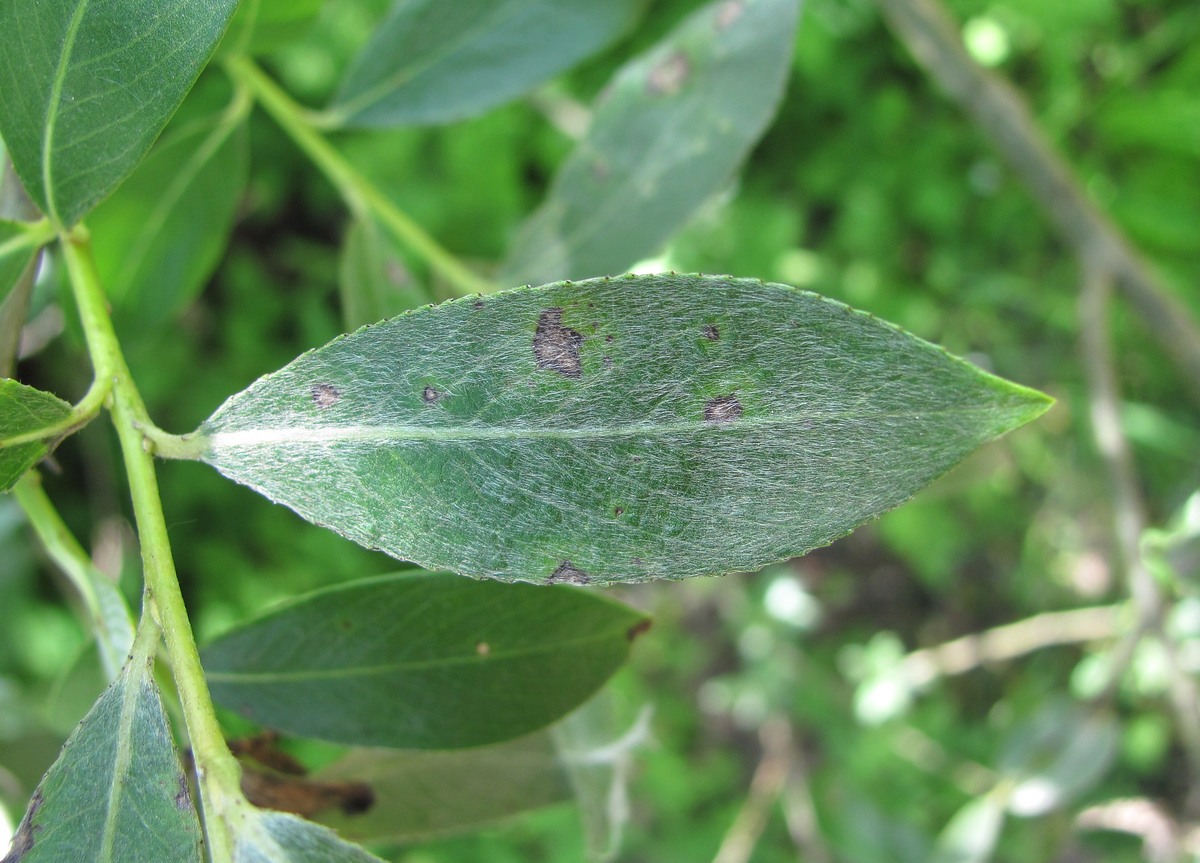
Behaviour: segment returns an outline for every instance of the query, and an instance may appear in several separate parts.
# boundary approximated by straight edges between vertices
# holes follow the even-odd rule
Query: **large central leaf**
[[[366,546],[434,568],[512,580],[589,583],[680,577],[747,570],[827,544],[864,521],[898,504],[983,443],[1039,415],[1049,402],[1042,394],[999,380],[915,337],[838,303],[782,286],[732,278],[670,275],[560,283],[422,309],[337,339],[229,399],[198,431],[195,453],[227,475]]]

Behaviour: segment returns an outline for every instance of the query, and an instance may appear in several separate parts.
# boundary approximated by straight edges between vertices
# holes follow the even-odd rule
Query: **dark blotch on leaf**
[[[581,376],[580,350],[584,337],[574,330],[562,325],[563,310],[559,308],[544,309],[540,315],[533,342],[534,353],[538,367],[555,371],[573,379]]]
[[[690,61],[685,53],[677,51],[657,64],[649,73],[646,86],[648,93],[653,96],[673,96],[680,92],[690,75]]]
[[[614,516],[620,516],[624,514],[624,508],[619,506],[614,508]]]
[[[702,328],[702,332],[705,338],[711,341],[719,340],[720,336],[719,330],[714,324],[707,324]]]
[[[182,773],[179,778],[179,787],[174,797],[174,801],[177,808],[181,811],[190,811],[193,805],[187,779]]]
[[[39,788],[34,793],[25,815],[13,836],[9,852],[0,863],[19,863],[28,852],[34,847],[34,831],[40,828],[33,825],[33,819],[43,802],[43,797]]]
[[[438,401],[443,397],[444,393],[432,386],[426,385],[423,390],[422,395],[423,401],[427,404],[432,404]]]
[[[732,421],[741,417],[743,413],[743,408],[739,400],[733,394],[725,396],[720,396],[707,401],[704,410],[704,419],[709,422],[723,423]]]
[[[323,410],[328,409],[341,400],[341,394],[339,390],[331,384],[322,383],[312,386],[311,391],[311,396],[314,403],[318,408]]]
[[[561,584],[584,585],[590,583],[590,577],[569,561],[563,561],[546,580],[546,584]]]
[[[650,629],[652,624],[651,620],[647,618],[639,621],[627,630],[626,636],[629,641],[635,640],[636,638]]]
[[[472,308],[476,310],[480,310],[484,308],[485,304],[482,299],[476,299],[472,304]]]

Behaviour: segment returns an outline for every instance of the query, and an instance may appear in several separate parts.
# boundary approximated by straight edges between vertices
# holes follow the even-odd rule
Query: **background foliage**
[[[650,703],[654,744],[637,750],[621,860],[748,859],[725,841],[760,834],[748,860],[880,860],[1171,860],[1199,815],[1196,753],[1187,751],[1188,727],[1169,706],[1173,676],[1199,671],[1200,408],[1153,333],[1118,303],[1114,320],[1123,430],[1132,444],[1152,533],[1143,545],[1168,602],[1167,626],[1179,643],[1175,665],[1148,641],[1134,655],[1106,709],[1091,707],[1130,614],[1112,530],[1112,500],[1090,430],[1077,312],[1079,273],[1041,211],[966,118],[919,71],[867,0],[810,0],[802,14],[786,98],[738,181],[713,199],[661,255],[660,267],[758,277],[798,285],[863,308],[1060,401],[1042,420],[985,449],[915,500],[829,548],[755,575],[618,589],[613,593],[656,617],[612,691],[615,735]],[[974,55],[1014,81],[1088,190],[1200,315],[1200,109],[1200,8],[1185,0],[1079,0],[1072,2],[950,2]],[[265,115],[252,113],[248,129],[208,140],[250,155],[250,179],[229,243],[203,292],[142,318],[113,302],[128,360],[157,422],[171,430],[193,429],[230,393],[372,315],[339,301],[347,218],[336,194]],[[457,256],[486,269],[504,259],[519,221],[536,207],[572,141],[546,117],[591,101],[618,64],[665,34],[694,4],[655,0],[623,40],[529,97],[453,126],[335,136],[344,153]],[[162,494],[186,596],[201,643],[285,596],[395,569],[395,562],[311,526],[197,463],[171,463],[161,469]],[[94,700],[101,679],[85,635],[10,498],[0,500],[0,799],[13,821],[68,733]],[[62,472],[45,478],[66,519],[136,599],[136,561],[111,429],[97,423],[55,455]],[[385,11],[381,2],[327,0],[316,23],[280,37],[263,62],[303,102],[327,104],[348,61]],[[583,859],[576,813],[557,806],[485,832],[396,850],[407,861]],[[52,259],[40,275],[20,369],[22,381],[69,399],[87,388],[80,340]],[[216,69],[205,71],[163,141],[222,133],[223,80]],[[424,302],[450,295],[421,262],[359,233],[357,242],[372,242],[395,293]],[[990,663],[987,645],[952,654],[913,652],[1019,620],[1038,649]],[[1166,846],[1099,829],[1116,800]],[[96,240],[128,230],[119,211],[139,188],[136,174],[126,199],[111,198],[94,216]],[[1104,606],[1078,637],[1049,612]],[[760,814],[756,807],[781,763],[789,768]]]

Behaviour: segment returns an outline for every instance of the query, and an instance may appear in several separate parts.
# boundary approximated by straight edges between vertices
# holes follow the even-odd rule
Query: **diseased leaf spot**
[[[178,810],[186,812],[191,811],[192,807],[192,802],[187,780],[183,774],[179,775],[179,787],[174,796],[174,802]]]
[[[320,410],[327,410],[339,402],[342,397],[341,392],[333,385],[326,383],[322,383],[312,386],[311,391],[311,396],[314,403]]]
[[[705,338],[711,341],[717,341],[720,337],[719,329],[714,324],[705,324],[702,329],[702,333]]]
[[[606,367],[610,367],[614,364],[612,358],[608,356],[605,356],[601,359]]]
[[[653,96],[673,96],[680,92],[690,75],[691,69],[689,59],[685,53],[677,51],[657,64],[649,73],[646,86],[647,92]]]
[[[436,388],[428,385],[423,388],[422,397],[423,401],[427,404],[432,404],[437,402],[443,397],[444,393]]]
[[[551,308],[541,311],[533,342],[533,349],[538,367],[555,371],[567,377],[576,378],[581,377],[581,365],[580,350],[584,337],[576,331],[562,324],[563,308]]]
[[[651,628],[652,623],[651,619],[647,618],[637,622],[627,630],[626,634],[627,640],[632,642],[639,636],[647,631]]]
[[[480,641],[475,648],[477,655],[481,657],[487,657],[490,653],[490,645],[484,641]]]
[[[707,401],[704,410],[704,419],[709,422],[720,423],[731,422],[741,417],[743,413],[743,407],[735,395],[719,396]]]
[[[605,342],[608,344],[612,344],[615,338],[611,335],[607,335],[605,338]]]
[[[13,836],[9,852],[0,863],[19,863],[34,846],[34,833],[41,825],[34,826],[33,820],[43,801],[42,791],[38,789],[34,793],[25,815]]]
[[[563,561],[546,580],[546,584],[561,584],[586,585],[591,581],[589,576],[569,561]]]
[[[614,515],[619,517],[619,516],[623,515],[625,511],[623,507],[618,506],[614,508]]]
[[[744,0],[727,0],[718,7],[715,17],[715,23],[717,31],[722,31],[727,29],[735,23],[743,14],[745,5]]]
[[[472,308],[475,310],[480,310],[484,308],[485,304],[482,299],[476,299],[472,304]]]

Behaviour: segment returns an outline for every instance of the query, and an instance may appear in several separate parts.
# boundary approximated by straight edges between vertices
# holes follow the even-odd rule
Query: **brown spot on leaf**
[[[673,96],[680,92],[690,75],[690,61],[685,53],[677,51],[661,61],[648,74],[646,89],[651,96]]]
[[[743,407],[735,395],[731,394],[710,399],[706,402],[704,410],[704,419],[709,422],[724,423],[733,421],[741,417],[743,413]]]
[[[707,324],[702,327],[702,332],[705,338],[711,341],[717,341],[720,337],[719,329],[714,324]]]
[[[33,819],[43,803],[43,796],[40,789],[34,792],[25,815],[13,836],[9,852],[0,863],[19,863],[26,854],[34,847],[34,832],[41,827],[33,825]]]
[[[475,649],[478,656],[483,657],[487,657],[490,653],[490,646],[486,641],[482,641],[477,644]]]
[[[193,805],[186,775],[180,774],[179,779],[179,786],[174,796],[174,802],[178,810],[186,812],[191,811]]]
[[[562,320],[563,310],[559,308],[551,308],[541,311],[533,342],[533,346],[537,367],[552,370],[571,378],[581,377],[581,365],[580,350],[584,337],[576,331],[563,325]]]
[[[629,628],[626,633],[627,640],[632,641],[650,629],[652,625],[652,619],[646,618],[639,621]]]
[[[608,356],[604,356],[602,359],[603,363],[606,367],[610,367],[614,364],[612,358]]]
[[[472,304],[472,308],[475,310],[480,310],[484,308],[485,304],[482,298],[475,300]]]
[[[735,23],[743,14],[745,5],[744,0],[727,0],[718,7],[715,18],[715,23],[717,31],[722,31],[727,29]]]
[[[623,515],[625,511],[623,507],[618,506],[614,508],[614,515],[619,517],[619,516]]]
[[[437,402],[443,397],[444,393],[432,386],[426,385],[423,390],[422,395],[423,401],[427,404],[432,404]]]
[[[569,561],[563,561],[546,580],[546,584],[559,584],[586,585],[591,581],[589,576]]]
[[[333,385],[326,383],[322,383],[311,386],[311,396],[314,403],[319,409],[325,410],[330,408],[340,401],[342,396],[339,390]]]
[[[612,344],[615,338],[611,335],[607,335],[605,338],[605,342],[608,344]]]

